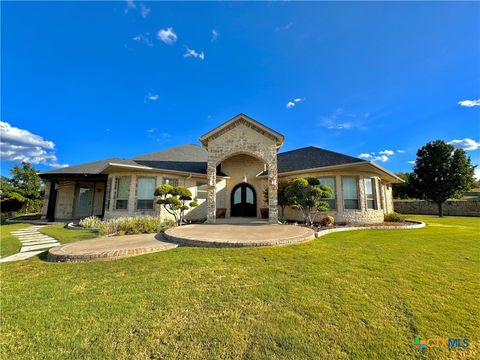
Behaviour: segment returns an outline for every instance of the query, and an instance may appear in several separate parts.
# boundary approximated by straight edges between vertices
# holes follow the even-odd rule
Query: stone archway
[[[268,195],[269,223],[274,224],[278,224],[277,189],[277,152],[284,139],[282,135],[243,115],[239,115],[201,137],[200,140],[207,149],[208,153],[207,175],[208,179],[207,204],[207,223],[215,223],[216,217],[216,171],[217,165],[225,159],[238,154],[244,154],[252,156],[260,160],[266,164],[268,175]]]

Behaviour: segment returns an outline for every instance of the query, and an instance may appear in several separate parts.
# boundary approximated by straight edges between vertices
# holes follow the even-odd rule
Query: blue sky
[[[200,135],[237,114],[242,112],[284,134],[286,141],[281,151],[312,145],[374,160],[391,171],[409,171],[417,149],[428,141],[442,139],[466,148],[475,165],[480,163],[480,3],[416,2],[392,3],[296,3],[292,2],[260,3],[205,2],[191,3],[124,2],[2,2],[2,58],[1,69],[2,175],[21,159],[27,159],[43,170],[116,156],[128,157],[186,143],[197,143]]]

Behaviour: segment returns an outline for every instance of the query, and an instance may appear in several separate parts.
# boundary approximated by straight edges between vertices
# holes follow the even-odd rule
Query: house
[[[269,223],[278,223],[277,188],[279,181],[301,177],[318,177],[322,184],[330,186],[334,190],[332,198],[326,200],[331,207],[327,213],[333,215],[337,222],[356,223],[375,223],[383,221],[383,214],[393,211],[391,183],[402,182],[397,176],[372,162],[311,146],[285,152],[278,152],[285,139],[283,135],[244,114],[240,114],[200,137],[201,145],[184,145],[127,159],[112,158],[50,171],[40,174],[45,184],[45,196],[42,217],[51,221],[78,219],[94,215],[108,219],[117,217],[151,215],[167,217],[168,213],[155,202],[154,189],[162,183],[185,185],[200,205],[188,212],[186,219],[214,223],[218,217],[258,217],[268,209]],[[300,212],[287,207],[285,215],[288,219],[301,220]]]

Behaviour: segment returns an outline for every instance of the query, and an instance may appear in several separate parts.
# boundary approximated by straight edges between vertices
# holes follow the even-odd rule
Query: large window
[[[130,177],[117,177],[116,180],[115,209],[120,210],[126,210],[128,207],[128,202],[130,186]]]
[[[156,178],[141,177],[137,179],[137,199],[136,208],[139,210],[153,210],[154,200],[154,195],[156,182]]]
[[[357,185],[358,179],[355,177],[343,177],[342,180],[343,191],[344,201],[344,209],[359,209],[358,193],[358,189]]]
[[[197,181],[196,185],[197,187],[197,191],[196,195],[197,199],[206,199],[207,197],[207,183],[204,181]]]
[[[174,187],[176,187],[178,184],[178,179],[172,178],[163,178],[163,184],[168,184]]]
[[[367,209],[376,209],[375,190],[375,179],[371,178],[366,178],[364,179],[365,185],[365,194],[367,202]]]
[[[320,184],[320,185],[325,186],[329,186],[332,190],[332,197],[330,198],[323,199],[323,201],[327,202],[329,206],[330,209],[336,209],[336,201],[335,197],[336,192],[335,183],[335,178],[331,177],[325,177],[323,178],[319,178]]]

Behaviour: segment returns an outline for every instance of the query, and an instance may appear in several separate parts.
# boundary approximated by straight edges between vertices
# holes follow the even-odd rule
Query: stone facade
[[[258,159],[258,161],[266,165],[268,176],[267,184],[269,197],[268,201],[269,215],[269,222],[273,224],[278,223],[277,190],[277,161],[278,139],[247,121],[240,118],[221,130],[201,140],[208,150],[208,161],[207,174],[208,182],[207,209],[207,223],[215,223],[216,219],[217,199],[217,180],[216,178],[217,166],[229,158],[243,154]]]

